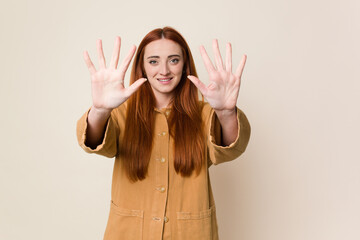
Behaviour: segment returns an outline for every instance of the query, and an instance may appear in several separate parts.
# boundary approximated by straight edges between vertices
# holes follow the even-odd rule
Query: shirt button
[[[162,193],[164,193],[166,189],[164,188],[166,187],[162,187],[157,189]]]
[[[169,218],[165,216],[164,218],[164,222],[167,223],[169,220]]]
[[[169,116],[170,112],[170,110],[166,110],[165,112],[166,116]]]
[[[164,163],[165,162],[165,158],[162,157],[160,160],[160,162]]]

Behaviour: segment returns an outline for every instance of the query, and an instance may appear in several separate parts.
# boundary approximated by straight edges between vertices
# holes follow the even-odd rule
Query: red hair
[[[177,173],[182,175],[183,177],[190,176],[195,169],[198,175],[204,163],[205,149],[205,139],[201,114],[201,109],[203,105],[203,101],[199,101],[199,97],[197,87],[186,77],[189,75],[197,76],[194,61],[190,50],[184,38],[175,29],[168,27],[156,29],[148,33],[141,42],[136,52],[130,78],[130,85],[140,78],[145,77],[144,62],[144,55],[145,47],[151,42],[164,38],[175,42],[180,45],[183,54],[184,64],[182,77],[177,87],[174,89],[175,95],[171,102],[172,110],[168,119],[170,132],[171,135],[174,139],[174,167]],[[154,110],[156,101],[150,83],[147,81],[128,99],[126,125],[124,135],[125,141],[121,143],[121,154],[123,158],[123,166],[130,180],[134,181],[146,179],[153,143],[155,116]]]

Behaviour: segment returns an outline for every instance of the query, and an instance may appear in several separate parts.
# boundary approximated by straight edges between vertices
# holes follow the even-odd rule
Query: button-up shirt
[[[163,239],[184,240],[219,240],[214,198],[210,181],[208,167],[235,159],[245,151],[250,137],[250,125],[244,113],[237,108],[238,131],[236,140],[228,146],[221,146],[221,127],[214,111],[209,104],[205,103],[202,111],[206,140],[205,163],[198,176],[195,172],[189,177],[183,177],[174,170],[174,139],[170,136],[167,118],[171,109],[155,109],[155,123],[153,145],[147,176],[144,180],[133,183],[128,178],[122,166],[122,160],[119,153],[122,142],[126,140],[124,136],[126,117],[126,102],[112,111],[106,126],[103,142],[94,149],[85,145],[86,138],[87,120],[88,110],[77,122],[77,135],[79,144],[86,152],[100,154],[111,158],[115,157],[113,172],[109,218],[104,236],[105,240],[116,240],[120,239],[129,240],[159,240]]]

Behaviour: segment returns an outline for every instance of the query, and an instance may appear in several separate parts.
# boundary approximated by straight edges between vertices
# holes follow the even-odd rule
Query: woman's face
[[[174,90],[181,80],[184,63],[183,56],[180,45],[173,41],[166,39],[162,39],[151,42],[145,47],[144,56],[144,67],[147,78],[153,90],[155,96],[158,101],[167,100],[173,97]]]

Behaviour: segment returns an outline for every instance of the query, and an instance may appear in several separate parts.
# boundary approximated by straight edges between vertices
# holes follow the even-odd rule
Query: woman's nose
[[[161,66],[160,73],[163,75],[168,75],[170,72],[168,66],[168,64],[167,63],[163,63]]]

